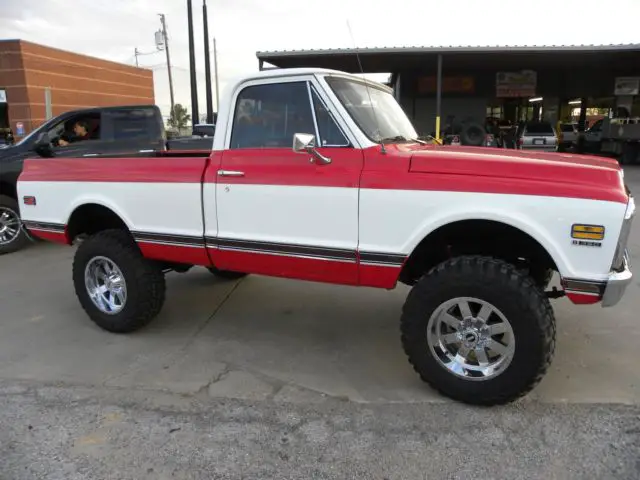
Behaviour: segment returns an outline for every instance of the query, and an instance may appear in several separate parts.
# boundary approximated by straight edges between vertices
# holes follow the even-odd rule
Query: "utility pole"
[[[203,0],[203,22],[204,44],[205,66],[205,80],[206,102],[206,123],[211,124],[213,123],[213,112],[212,93],[211,76],[210,53],[209,45],[208,14],[207,9],[206,0]]]
[[[192,0],[187,0],[188,31],[189,46],[190,74],[191,99],[192,107],[192,126],[199,122],[198,101],[197,83],[196,74],[196,65],[194,43],[193,19],[192,6]]]
[[[137,47],[134,49],[134,53],[135,59],[136,67],[139,67],[138,57],[139,53]]]
[[[216,107],[216,112],[220,111],[219,110],[219,94],[218,73],[217,52],[216,43],[216,39],[214,36],[213,41],[214,58],[215,80],[215,85]]]
[[[171,113],[173,114],[175,104],[174,99],[174,95],[171,66],[169,46],[165,15],[163,14],[159,14],[162,26],[162,35],[164,42],[164,48],[166,55],[170,93]],[[137,56],[136,59],[137,62]]]

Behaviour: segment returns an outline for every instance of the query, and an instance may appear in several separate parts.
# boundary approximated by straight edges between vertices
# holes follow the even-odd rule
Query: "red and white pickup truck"
[[[388,88],[352,75],[322,69],[283,69],[258,72],[231,85],[223,98],[211,152],[144,152],[129,156],[27,159],[18,185],[21,213],[28,231],[41,238],[70,245],[80,238],[73,266],[73,280],[80,303],[94,323],[111,332],[130,332],[143,326],[159,313],[164,301],[166,270],[186,271],[191,266],[205,266],[215,274],[230,277],[255,274],[392,290],[400,282],[413,286],[401,314],[402,345],[419,376],[447,396],[465,402],[488,405],[510,402],[531,390],[548,368],[555,346],[555,318],[548,298],[564,294],[576,304],[616,305],[631,279],[625,246],[635,208],[617,161],[569,154],[508,151],[501,149],[439,146],[417,141],[415,130]],[[545,292],[553,272],[558,272],[563,289]]]

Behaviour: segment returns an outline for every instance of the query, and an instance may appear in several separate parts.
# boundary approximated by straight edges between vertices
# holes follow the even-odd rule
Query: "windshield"
[[[390,92],[383,89],[355,80],[337,77],[327,77],[326,80],[340,101],[358,126],[369,139],[377,143],[399,141],[412,141],[418,136],[413,126],[400,106]]]
[[[535,135],[538,134],[545,134],[552,135],[554,132],[553,128],[550,123],[544,122],[537,122],[533,123],[528,123],[526,126],[526,133]]]
[[[16,146],[24,144],[30,140],[31,138],[35,138],[40,132],[45,130],[48,125],[50,125],[50,122],[46,122],[38,127],[32,131],[26,136],[21,139],[20,141],[15,144]]]

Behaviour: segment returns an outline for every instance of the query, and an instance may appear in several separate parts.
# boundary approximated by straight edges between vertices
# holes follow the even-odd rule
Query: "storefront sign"
[[[442,78],[442,93],[473,93],[475,89],[475,85],[474,78],[470,76],[446,76]],[[437,80],[436,76],[427,76],[418,78],[418,94],[432,94],[437,92]]]
[[[536,95],[537,75],[535,71],[525,70],[527,71],[515,72],[498,72],[496,75],[496,97],[532,97]]]
[[[640,77],[618,77],[615,79],[614,94],[615,96],[638,95],[640,92]]]
[[[2,89],[0,89],[0,103],[7,103],[6,90]]]

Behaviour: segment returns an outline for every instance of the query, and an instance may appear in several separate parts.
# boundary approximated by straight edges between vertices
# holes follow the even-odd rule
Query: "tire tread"
[[[556,331],[555,319],[552,307],[544,293],[535,283],[532,278],[505,261],[491,257],[470,255],[452,258],[437,265],[422,277],[410,292],[403,307],[400,330],[403,348],[413,368],[423,381],[442,394],[463,402],[481,405],[495,405],[506,404],[526,395],[542,380],[550,365],[555,351]],[[526,293],[517,297],[520,309],[531,312],[542,335],[543,357],[537,366],[535,374],[524,387],[515,392],[511,391],[499,392],[494,395],[476,399],[472,401],[441,386],[426,373],[412,353],[411,349],[412,341],[411,335],[415,323],[423,312],[416,312],[416,305],[420,305],[428,294],[426,278],[438,284],[438,279],[453,274],[459,276],[472,276],[479,271],[496,278],[503,277],[515,288]]]
[[[73,274],[76,293],[84,310],[97,325],[106,330],[116,333],[130,333],[147,325],[161,310],[165,299],[166,285],[164,276],[161,270],[143,257],[129,233],[123,230],[103,230],[85,240],[78,247],[73,264]],[[123,311],[116,315],[107,315],[97,310],[93,303],[86,293],[84,282],[84,271],[86,264],[82,258],[85,252],[95,252],[91,255],[98,255],[113,256],[118,258],[119,267],[123,270],[125,264],[133,273],[133,279],[126,278],[128,288],[128,298],[126,302],[133,301],[132,309]],[[132,299],[129,295],[133,291],[136,298]],[[136,287],[129,290],[129,285]]]

